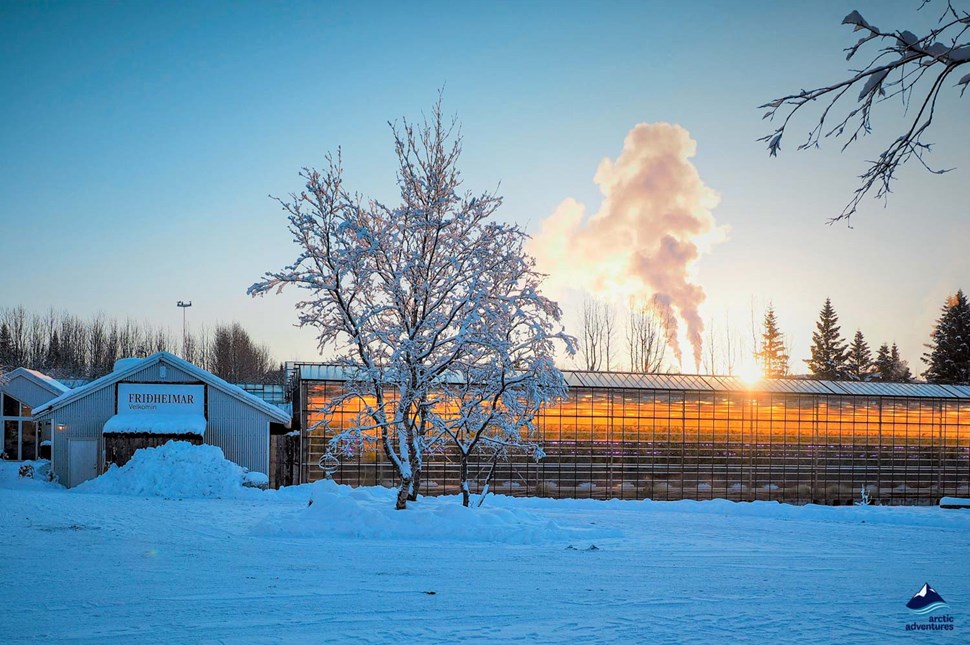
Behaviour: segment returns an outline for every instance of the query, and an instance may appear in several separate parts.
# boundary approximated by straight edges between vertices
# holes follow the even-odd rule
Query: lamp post
[[[186,309],[192,306],[192,301],[184,302],[180,300],[177,304],[177,307],[181,308],[183,315],[183,340],[182,357],[186,360],[190,360],[187,356],[187,345],[186,322]]]

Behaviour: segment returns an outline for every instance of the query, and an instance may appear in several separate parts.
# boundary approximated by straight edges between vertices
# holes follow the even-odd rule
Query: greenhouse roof
[[[786,393],[793,394],[915,398],[970,398],[970,385],[944,385],[924,383],[905,383],[834,381],[817,380],[797,377],[778,379],[763,379],[751,383],[734,376],[719,376],[680,374],[645,374],[625,372],[563,371],[565,378],[570,387],[609,389],[705,391],[742,391],[764,393]],[[304,364],[292,365],[292,376],[305,381],[345,381],[348,368],[324,364]]]

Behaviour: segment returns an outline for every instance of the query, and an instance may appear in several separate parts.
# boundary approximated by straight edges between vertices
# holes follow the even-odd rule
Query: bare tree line
[[[669,305],[654,298],[631,301],[623,335],[628,363],[632,371],[646,373],[668,371],[670,366],[666,363],[669,336],[672,332],[672,315]],[[621,364],[620,357],[622,350],[618,342],[617,310],[615,305],[587,297],[584,301],[583,306],[578,357],[583,368],[588,371],[608,371],[618,368]]]
[[[676,332],[676,325],[669,305],[655,298],[632,300],[629,304],[623,334],[624,348],[618,340],[617,308],[614,304],[587,297],[583,303],[578,358],[582,369],[589,371],[608,371],[624,367],[635,373],[669,373],[679,371],[679,367],[669,360],[671,336]],[[745,339],[745,330],[734,324],[726,312],[722,320],[712,319],[708,321],[703,344],[702,368],[704,373],[715,375],[736,375],[744,356],[758,356],[763,353],[766,333],[765,322],[757,320],[755,302],[751,304],[750,342]],[[782,334],[774,330],[778,337],[776,341],[788,346]],[[627,362],[621,359],[625,349]]]
[[[610,371],[613,366],[616,319],[616,310],[612,304],[586,297],[583,303],[582,320],[582,333],[580,339],[580,355],[587,371]]]
[[[111,372],[116,360],[127,357],[144,357],[159,351],[171,352],[231,382],[273,382],[280,376],[267,346],[255,343],[239,323],[219,324],[213,329],[203,328],[187,334],[183,342],[180,334],[174,335],[166,328],[130,319],[120,320],[100,314],[85,319],[69,313],[52,309],[42,314],[30,312],[22,306],[0,308],[0,365],[9,368],[24,367],[41,371],[56,378],[69,379],[94,379]]]
[[[713,375],[734,375],[739,365],[740,360],[746,349],[741,335],[732,323],[726,312],[722,322],[713,319],[708,322],[704,340],[703,369],[705,373]]]

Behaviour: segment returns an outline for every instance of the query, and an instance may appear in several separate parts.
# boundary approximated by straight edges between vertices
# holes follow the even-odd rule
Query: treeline
[[[909,382],[914,379],[907,362],[901,359],[896,343],[882,343],[874,354],[861,330],[856,331],[851,341],[847,341],[841,332],[836,311],[830,299],[826,299],[820,312],[812,338],[811,357],[805,360],[809,374],[814,378],[830,380]],[[970,305],[961,289],[947,297],[932,331],[922,358],[927,367],[922,375],[929,383],[952,384],[970,384]],[[769,305],[762,327],[761,349],[756,355],[766,376],[778,377],[787,375],[789,358],[776,323],[773,309]]]
[[[21,306],[0,309],[0,364],[6,368],[27,367],[61,379],[94,379],[111,372],[116,359],[130,357],[144,357],[158,351],[169,351],[232,383],[273,383],[282,381],[282,367],[274,362],[267,346],[255,342],[239,323],[220,324],[211,329],[204,328],[186,335],[184,343],[181,334],[174,335],[165,328],[127,319],[122,321],[99,314],[86,319],[68,313],[51,310],[44,314],[31,313]]]
[[[677,367],[670,363],[668,351],[677,329],[669,308],[656,300],[632,304],[624,338],[615,307],[610,304],[588,299],[583,304],[579,338],[579,366],[589,371],[611,370],[623,365],[624,340],[629,351],[629,370],[642,373],[661,373]],[[856,330],[850,340],[843,335],[835,308],[828,297],[822,307],[813,333],[809,358],[803,360],[809,377],[826,380],[849,381],[912,382],[915,377],[894,340],[871,347],[862,330]],[[785,335],[781,330],[774,307],[769,303],[757,322],[753,305],[750,338],[739,332],[725,319],[722,333],[715,335],[713,321],[703,343],[703,369],[705,373],[733,375],[744,369],[745,357],[753,356],[762,377],[783,378],[792,375],[790,348]],[[939,317],[930,333],[922,359],[927,368],[919,375],[929,383],[951,384],[970,384],[970,305],[963,290],[946,298]]]

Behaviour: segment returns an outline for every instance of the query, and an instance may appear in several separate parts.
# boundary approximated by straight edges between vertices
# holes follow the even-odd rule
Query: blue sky
[[[854,39],[840,19],[856,7],[874,24],[914,29],[936,15],[916,15],[913,2],[363,3],[2,3],[0,10],[0,247],[6,279],[0,285],[0,306],[22,304],[38,312],[52,306],[86,316],[98,311],[180,328],[177,300],[191,300],[190,325],[239,320],[282,359],[315,359],[313,333],[293,328],[295,295],[249,300],[244,290],[266,270],[277,268],[294,257],[282,212],[267,196],[297,190],[301,166],[322,164],[325,153],[342,145],[348,182],[365,194],[393,198],[394,163],[387,120],[419,115],[445,86],[445,107],[463,120],[465,185],[476,190],[495,188],[506,198],[501,216],[533,230],[564,198],[575,197],[593,211],[601,198],[592,178],[600,159],[618,155],[625,135],[637,122],[679,122],[699,144],[695,163],[705,183],[722,196],[714,217],[730,229],[729,239],[699,261],[696,276],[708,294],[705,316],[720,322],[726,311],[745,334],[752,310],[771,300],[792,346],[795,370],[799,372],[823,298],[832,297],[847,336],[860,327],[873,345],[895,339],[914,369],[944,297],[970,276],[967,182],[970,169],[966,105],[951,92],[940,108],[935,162],[958,170],[942,178],[908,167],[887,207],[868,202],[849,228],[824,224],[842,208],[875,145],[896,134],[902,110],[890,109],[876,120],[873,140],[840,155],[837,145],[795,154],[791,135],[780,159],[770,159],[756,138],[768,131],[756,106],[780,94],[840,78],[847,68],[841,50]]]

